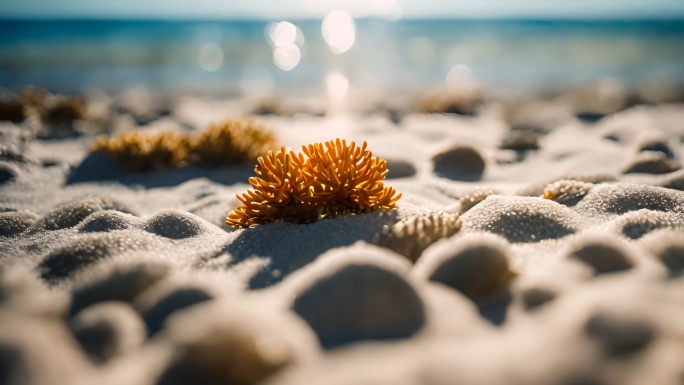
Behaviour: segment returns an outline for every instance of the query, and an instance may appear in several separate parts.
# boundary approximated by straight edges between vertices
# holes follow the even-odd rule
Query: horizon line
[[[556,21],[579,22],[640,22],[647,21],[670,22],[684,22],[684,15],[671,16],[673,15],[607,16],[586,17],[572,16],[565,17],[555,16],[478,16],[464,17],[436,16],[410,17],[404,17],[397,19],[389,19],[375,16],[359,17],[353,19],[358,20],[376,20],[389,22],[408,21]],[[63,16],[13,16],[1,15],[0,22],[13,21],[29,21],[33,22],[54,21],[139,21],[172,22],[237,22],[241,21],[250,22],[268,22],[281,19],[251,16],[241,17],[223,17],[219,18],[205,17],[194,17],[190,18],[178,17],[144,16]],[[322,21],[324,17],[304,17],[302,18],[286,18],[281,20],[302,22],[313,21]]]

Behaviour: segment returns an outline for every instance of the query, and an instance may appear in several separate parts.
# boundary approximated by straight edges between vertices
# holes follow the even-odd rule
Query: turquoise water
[[[207,90],[222,92],[237,92],[246,79],[257,80],[276,88],[289,89],[321,88],[327,73],[338,71],[346,75],[352,84],[391,89],[428,89],[443,84],[450,67],[459,64],[467,65],[479,83],[499,87],[534,88],[588,84],[604,78],[615,78],[631,84],[654,81],[684,84],[684,21],[657,21],[623,22],[415,20],[390,21],[365,19],[356,21],[356,40],[351,49],[340,55],[333,54],[324,42],[320,29],[320,21],[290,21],[301,29],[305,39],[300,63],[291,71],[282,71],[273,62],[272,49],[264,35],[265,21],[187,22],[131,21],[0,21],[0,87],[15,89],[28,84],[43,86],[57,92],[74,92],[91,86],[114,91],[130,85],[145,85],[153,88]],[[223,61],[215,72],[204,71],[199,64],[199,51],[207,42],[217,44],[223,52]]]

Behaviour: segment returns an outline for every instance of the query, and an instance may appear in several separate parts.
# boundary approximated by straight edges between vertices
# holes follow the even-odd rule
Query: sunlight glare
[[[349,87],[349,82],[346,76],[338,72],[333,72],[327,76],[326,81],[326,89],[328,96],[332,99],[337,100],[341,100],[345,98],[347,94]]]
[[[356,37],[356,33],[354,19],[346,12],[339,10],[334,10],[327,14],[322,23],[321,29],[324,39],[333,53],[338,54],[344,53],[350,49],[354,43]]]
[[[286,21],[283,21],[278,23],[269,23],[269,36],[275,47],[281,47],[289,45],[294,44],[297,37],[297,27],[291,23]]]
[[[279,47],[274,50],[273,55],[274,63],[280,68],[286,71],[290,71],[297,66],[301,58],[301,53],[296,44],[290,44],[285,46]]]
[[[446,84],[448,89],[451,94],[462,96],[466,96],[471,95],[477,91],[477,85],[474,79],[471,69],[467,65],[459,64],[450,69],[446,77]]]

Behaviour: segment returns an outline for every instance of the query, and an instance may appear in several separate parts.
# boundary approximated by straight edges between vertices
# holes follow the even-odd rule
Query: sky
[[[388,0],[1,0],[0,5],[0,18],[115,19],[237,19],[290,20],[323,18],[331,10],[339,9],[347,11],[354,17],[378,16],[391,19],[406,18],[526,18],[589,19],[684,18],[684,0]]]

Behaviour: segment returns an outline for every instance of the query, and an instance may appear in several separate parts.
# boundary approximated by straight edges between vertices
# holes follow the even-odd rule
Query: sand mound
[[[655,338],[655,331],[652,325],[642,320],[636,319],[632,319],[622,316],[603,312],[599,312],[591,317],[585,324],[585,331],[587,336],[598,341],[609,355],[620,356],[637,352],[645,348]]]
[[[625,167],[624,174],[644,173],[649,174],[664,174],[676,171],[681,167],[677,163],[669,159],[663,152],[657,151],[642,151]]]
[[[38,384],[61,383],[74,383],[93,371],[87,359],[71,336],[70,332],[61,322],[54,320],[20,316],[12,314],[0,314],[0,322],[3,326],[0,331],[0,359],[2,363],[2,377],[3,383],[12,384]]]
[[[96,266],[92,266],[73,280],[77,283],[72,290],[73,292],[70,310],[71,315],[76,314],[81,310],[97,303],[109,301],[131,302],[147,289],[168,275],[171,269],[168,263],[161,261],[139,261],[135,262],[123,261],[105,261]]]
[[[136,226],[139,222],[131,215],[116,211],[101,211],[90,215],[83,221],[79,227],[79,232],[84,233],[109,232],[117,230],[125,230]]]
[[[89,234],[74,239],[69,243],[50,252],[43,258],[38,267],[42,273],[41,277],[47,281],[55,283],[61,279],[67,278],[82,268],[97,261],[112,257],[125,252],[141,250],[153,250],[154,238],[137,233],[119,233]]]
[[[521,298],[523,302],[525,309],[529,311],[537,308],[551,301],[556,298],[557,294],[552,290],[548,288],[543,288],[533,287],[525,290],[521,293]]]
[[[679,277],[684,271],[684,232],[669,229],[658,230],[646,236],[642,239],[642,243],[661,263],[665,265],[671,278]]]
[[[0,236],[10,236],[18,234],[33,226],[38,216],[28,211],[21,211],[15,212],[9,211],[11,212],[4,212],[0,213]]]
[[[136,350],[141,346],[145,339],[144,326],[140,317],[129,304],[113,302],[108,302],[92,306],[80,312],[70,320],[70,328],[74,336],[91,360],[99,365],[119,356],[125,355]]]
[[[388,173],[386,177],[388,179],[407,178],[415,175],[417,171],[414,165],[410,161],[397,159],[387,159],[387,165]]]
[[[170,239],[182,239],[196,236],[209,231],[202,223],[200,219],[193,215],[175,210],[168,210],[157,213],[147,220],[143,228],[149,232]]]
[[[481,179],[483,172],[484,174],[485,164],[481,154],[474,148],[469,146],[459,145],[433,156],[434,172],[441,176],[454,180],[467,181],[475,181]]]
[[[506,288],[516,275],[510,269],[508,252],[505,242],[493,236],[483,235],[481,236],[472,236],[453,241],[452,240],[441,242],[428,250],[418,262],[414,270],[416,276],[454,288],[470,299],[475,300]]]
[[[131,212],[122,204],[115,200],[102,196],[89,196],[83,198],[74,200],[60,205],[51,210],[36,223],[36,227],[48,230],[58,230],[73,227],[78,224],[91,214],[99,211],[108,210],[114,210],[129,213]]]
[[[21,314],[34,316],[61,317],[65,314],[68,304],[68,298],[66,293],[51,291],[39,280],[35,272],[22,264],[18,263],[5,263],[0,265],[0,312]]]
[[[407,338],[420,329],[425,321],[424,305],[413,287],[402,276],[403,268],[390,258],[370,248],[362,247],[354,247],[328,253],[320,257],[313,266],[303,269],[301,279],[310,281],[300,286],[292,309],[307,322],[316,333],[322,345],[327,348],[332,348],[357,341]]]
[[[658,229],[667,228],[682,228],[683,225],[681,216],[671,214],[659,211],[654,211],[644,209],[635,211],[627,213],[612,221],[611,225],[616,227],[617,232],[631,239],[638,239],[650,232]]]
[[[644,209],[655,211],[669,212],[680,215],[684,213],[684,193],[668,189],[649,186],[630,184],[617,184],[619,185],[598,186],[591,191],[583,200],[576,205],[575,210],[584,215],[617,214],[622,214],[633,211]]]
[[[0,185],[16,180],[19,176],[19,172],[17,168],[10,164],[5,162],[0,162]]]
[[[511,242],[537,242],[547,239],[557,239],[575,233],[580,227],[580,222],[574,213],[564,206],[544,199],[492,195],[466,213],[461,218],[465,228],[474,230],[487,231],[503,236]]]
[[[160,331],[163,327],[164,323],[169,316],[178,311],[209,300],[213,299],[214,295],[200,288],[176,288],[169,293],[165,294],[141,313],[147,327],[148,335],[153,335]]]
[[[634,261],[630,258],[625,250],[617,244],[613,242],[607,242],[603,240],[590,240],[582,243],[567,256],[587,264],[592,267],[596,275],[631,270],[634,266]]]

